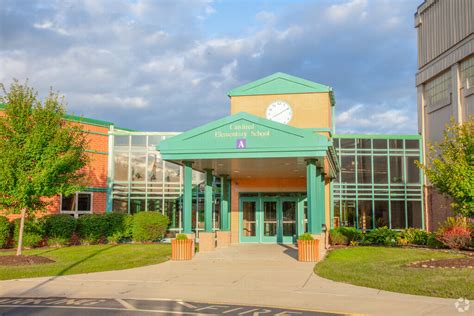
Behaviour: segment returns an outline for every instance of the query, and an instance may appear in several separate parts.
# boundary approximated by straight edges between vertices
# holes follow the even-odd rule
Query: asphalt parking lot
[[[193,302],[177,300],[109,299],[83,298],[45,297],[47,298],[8,297],[4,298],[0,298],[0,315],[66,315],[70,316],[81,315],[149,315],[153,314],[176,315],[226,315],[230,316],[243,315],[249,315],[253,316],[264,315],[277,315],[281,316],[302,315],[339,315],[339,314],[317,311],[289,309],[261,306],[236,305]]]

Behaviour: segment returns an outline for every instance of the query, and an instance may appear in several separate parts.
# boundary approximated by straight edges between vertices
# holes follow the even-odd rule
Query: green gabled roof
[[[276,73],[258,80],[233,89],[228,92],[229,97],[230,96],[264,95],[269,94],[283,94],[306,93],[313,93],[332,92],[332,88],[328,86],[279,72]]]
[[[282,157],[317,157],[326,156],[327,151],[331,144],[326,137],[316,134],[311,130],[298,128],[278,123],[243,112],[235,114],[206,124],[162,141],[157,147],[163,159],[168,160],[222,159],[229,158],[259,158]],[[241,149],[236,147],[236,140],[246,140],[246,147]]]

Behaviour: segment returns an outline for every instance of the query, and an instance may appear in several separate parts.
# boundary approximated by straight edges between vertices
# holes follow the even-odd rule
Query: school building
[[[78,216],[89,213],[115,212],[132,214],[143,211],[161,212],[170,218],[170,225],[167,237],[172,238],[177,233],[195,234],[200,243],[200,251],[213,249],[216,240],[218,245],[237,243],[294,243],[300,234],[308,232],[327,242],[327,230],[340,226],[349,226],[364,230],[385,226],[396,229],[411,227],[426,228],[427,214],[424,206],[423,175],[414,162],[423,159],[421,135],[335,135],[335,96],[331,87],[281,73],[277,73],[231,90],[228,94],[230,102],[230,115],[182,133],[152,132],[133,131],[116,127],[114,123],[67,115],[67,120],[81,125],[89,140],[88,189],[73,195],[59,197],[50,211]]]

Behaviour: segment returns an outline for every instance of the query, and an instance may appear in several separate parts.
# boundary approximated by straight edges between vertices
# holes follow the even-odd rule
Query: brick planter
[[[319,260],[319,240],[298,240],[298,259],[299,261],[308,262],[314,262]]]
[[[172,254],[171,259],[179,261],[184,260],[191,260],[193,256],[194,241],[192,239],[189,239],[185,240],[173,240],[171,241],[172,247]]]

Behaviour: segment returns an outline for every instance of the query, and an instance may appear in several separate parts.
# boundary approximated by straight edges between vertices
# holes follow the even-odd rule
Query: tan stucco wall
[[[288,125],[301,128],[332,128],[331,115],[332,113],[329,93],[304,93],[302,94],[289,94],[267,95],[237,96],[231,97],[231,115],[241,112],[246,112],[261,117],[266,118],[266,111],[268,106],[273,102],[279,100],[287,102],[291,107],[293,111],[293,116]]]

